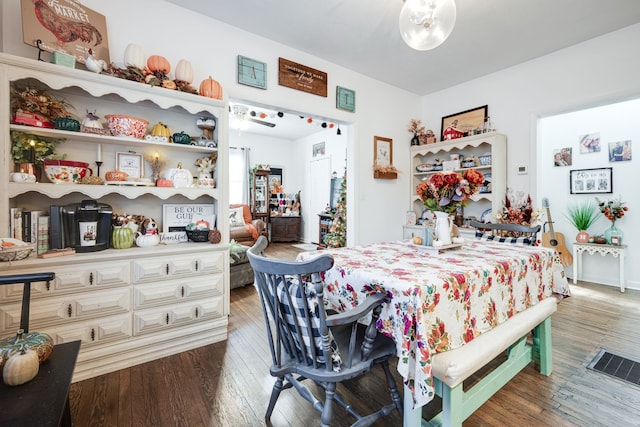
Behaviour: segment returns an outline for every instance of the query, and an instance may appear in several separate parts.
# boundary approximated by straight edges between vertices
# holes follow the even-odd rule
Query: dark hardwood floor
[[[73,384],[71,390],[71,412],[76,426],[265,426],[264,415],[273,383],[269,373],[270,356],[267,349],[262,311],[253,285],[231,291],[231,314],[228,340]],[[541,376],[532,364],[523,370],[466,421],[463,426],[640,426],[640,388],[585,368],[600,348],[640,360],[640,291],[628,290],[624,294],[614,287],[580,282],[572,287],[573,296],[561,302],[558,311],[552,318],[554,371],[550,377]],[[273,426],[319,426],[319,414],[293,390],[282,391],[271,420]],[[388,400],[382,371],[378,369],[370,375],[339,388],[347,399],[363,413]],[[299,251],[286,244],[271,244],[267,251],[271,255],[292,260]],[[334,416],[336,426],[348,426],[353,420],[338,406]],[[402,426],[401,416],[395,412],[377,425],[384,426]],[[425,413],[433,412],[439,403],[435,401],[424,409]],[[402,379],[396,375],[399,386]]]

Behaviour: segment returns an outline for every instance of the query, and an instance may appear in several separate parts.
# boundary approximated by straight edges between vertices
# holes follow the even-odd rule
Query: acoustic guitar
[[[553,248],[559,253],[560,260],[563,266],[566,267],[573,264],[573,258],[566,246],[564,240],[564,236],[562,233],[554,231],[553,222],[551,217],[549,201],[547,198],[543,198],[542,202],[543,206],[546,210],[546,214],[548,219],[549,231],[542,234],[542,246]]]

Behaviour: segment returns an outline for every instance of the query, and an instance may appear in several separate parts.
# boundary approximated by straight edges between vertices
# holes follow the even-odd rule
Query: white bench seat
[[[493,329],[482,334],[460,348],[437,354],[431,358],[436,393],[442,398],[443,411],[429,421],[422,420],[422,426],[434,426],[443,425],[449,427],[458,426],[521,370],[532,361],[539,361],[542,375],[550,375],[552,371],[551,340],[551,328],[550,317],[557,309],[557,301],[555,297],[549,297],[511,318]],[[467,391],[463,391],[463,381],[493,360],[505,350],[509,350],[508,359]],[[419,425],[414,416],[420,418],[421,408],[414,409],[405,407],[405,426]],[[533,329],[534,337],[532,344],[527,343],[527,336]]]

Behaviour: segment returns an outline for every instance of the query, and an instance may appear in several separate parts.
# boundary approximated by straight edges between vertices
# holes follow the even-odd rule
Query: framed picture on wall
[[[609,142],[609,162],[628,161],[632,159],[632,153],[631,149],[632,145],[630,140],[624,140],[626,141]]]
[[[612,168],[601,168],[574,170],[570,170],[570,194],[587,194],[608,193],[612,193]]]

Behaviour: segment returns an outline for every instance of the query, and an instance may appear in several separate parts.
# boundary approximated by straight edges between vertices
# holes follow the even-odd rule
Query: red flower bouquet
[[[447,172],[439,172],[432,175],[426,180],[421,182],[417,187],[416,191],[422,200],[426,208],[432,211],[440,211],[450,213],[455,212],[458,207],[466,205],[470,197],[478,191],[478,187],[483,185],[485,176],[474,168],[465,170],[462,174],[453,171]]]

